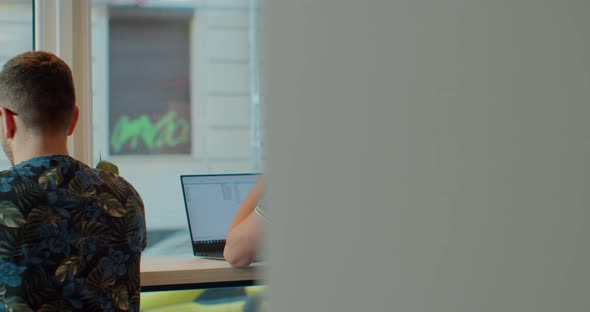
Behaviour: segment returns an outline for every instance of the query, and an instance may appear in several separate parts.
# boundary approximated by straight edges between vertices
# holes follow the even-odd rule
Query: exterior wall
[[[94,149],[95,161],[99,159],[99,154],[119,165],[122,175],[135,185],[145,201],[148,226],[152,229],[173,228],[186,228],[186,218],[179,179],[179,174],[238,172],[251,172],[259,170],[256,166],[258,157],[253,153],[252,126],[251,78],[253,71],[250,61],[250,11],[246,9],[195,9],[191,25],[191,82],[192,140],[193,152],[191,156],[125,156],[111,157],[107,156],[108,144],[108,8],[104,5],[96,5],[93,9],[93,67]]]

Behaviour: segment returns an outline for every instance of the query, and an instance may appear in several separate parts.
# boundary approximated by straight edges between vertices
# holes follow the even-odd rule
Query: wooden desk
[[[260,280],[259,270],[261,266],[255,265],[242,269],[232,268],[228,263],[224,261],[191,257],[144,257],[141,262],[141,273],[140,278],[142,291],[168,290],[179,289],[242,286],[254,285],[256,281]]]

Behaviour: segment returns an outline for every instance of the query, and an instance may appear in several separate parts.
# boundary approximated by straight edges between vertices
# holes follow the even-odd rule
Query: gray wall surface
[[[268,193],[271,219],[269,280],[272,311],[300,311],[519,312],[590,311],[590,79],[590,3],[585,0],[414,0],[410,1],[372,0],[264,0],[262,14],[264,102],[268,109]]]

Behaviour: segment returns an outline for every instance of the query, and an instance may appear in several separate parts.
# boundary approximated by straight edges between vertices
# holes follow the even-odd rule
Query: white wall
[[[93,58],[94,152],[96,160],[101,150],[103,157],[115,162],[120,168],[121,174],[137,188],[145,201],[147,225],[151,229],[174,228],[187,228],[179,176],[185,174],[237,172],[251,172],[255,170],[256,157],[252,154],[250,80],[250,52],[249,48],[250,14],[247,9],[212,9],[196,10],[191,25],[191,85],[193,154],[189,156],[123,157],[111,157],[107,155],[108,145],[108,11],[105,5],[95,5],[93,9]]]
[[[519,312],[590,311],[590,247],[590,188],[590,121],[590,8],[584,0],[417,0],[413,1],[275,0],[263,2],[264,82],[269,112],[268,150],[269,200],[271,224],[270,243],[270,282],[272,311],[290,311]]]

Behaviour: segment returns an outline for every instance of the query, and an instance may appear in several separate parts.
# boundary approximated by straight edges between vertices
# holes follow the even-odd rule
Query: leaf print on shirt
[[[0,192],[10,192],[12,189],[12,185],[10,184],[14,179],[14,177],[0,177]]]
[[[117,280],[116,275],[111,275],[107,276],[104,269],[102,265],[98,265],[87,275],[86,283],[89,288],[97,290],[103,293],[110,291],[112,287],[116,284]]]
[[[66,256],[70,255],[72,243],[77,240],[77,235],[70,231],[67,220],[63,220],[57,227],[52,225],[45,224],[41,226],[40,233],[42,239],[43,239],[40,243],[41,246],[48,249],[55,254],[62,254]]]
[[[47,298],[56,298],[57,296],[56,292],[58,291],[55,286],[55,282],[53,276],[49,275],[47,271],[42,270],[38,270],[35,274],[28,274],[23,280],[22,294],[25,299],[26,297],[28,302],[31,307],[37,307],[41,306],[45,303],[48,302]]]
[[[143,213],[142,205],[137,199],[133,197],[129,197],[126,202],[126,209],[128,212],[132,212],[137,215],[142,215]]]
[[[10,168],[10,171],[14,173],[15,176],[28,177],[32,177],[37,175],[32,169],[31,167],[25,167],[19,168],[14,167]]]
[[[104,222],[106,219],[105,215],[102,210],[99,206],[97,202],[96,201],[87,205],[87,208],[85,212],[85,220],[97,222],[95,221],[99,221]]]
[[[44,223],[47,224],[51,224],[57,226],[61,220],[61,216],[58,215],[51,207],[47,206],[39,206],[32,209],[29,213],[27,217],[28,218],[28,222],[39,226]]]
[[[42,266],[45,267],[51,267],[57,264],[52,259],[52,255],[50,251],[46,248],[40,244],[37,244],[32,246],[22,247],[21,252],[23,256],[23,263]]]
[[[46,157],[39,157],[28,160],[26,163],[29,166],[36,168],[42,168],[40,167],[48,168],[50,165],[50,159],[49,159]],[[24,166],[23,165],[22,163],[19,165],[17,165],[17,169],[19,169]]]
[[[21,274],[25,271],[26,267],[20,267],[10,262],[5,262],[0,258],[0,284],[5,284],[11,287],[16,287],[21,285],[22,281]]]
[[[83,308],[83,303],[82,299],[87,297],[92,294],[85,286],[85,280],[82,278],[77,278],[69,271],[64,281],[62,290],[63,296],[71,305],[77,311]]]
[[[136,218],[140,217],[134,209],[128,209],[130,208],[127,204],[127,208],[126,212],[127,212],[124,217],[125,223],[125,227],[126,233],[127,235],[136,233],[139,229],[140,228],[137,223],[138,219]]]
[[[114,304],[113,299],[111,296],[107,296],[105,295],[99,299],[101,309],[102,309],[105,311],[114,311]]]
[[[70,214],[69,210],[80,208],[80,204],[79,201],[70,196],[66,189],[59,188],[55,191],[49,192],[48,191],[47,196],[48,203],[63,217],[70,218]]]
[[[78,230],[83,237],[106,237],[105,235],[109,233],[111,230],[111,228],[103,223],[99,222],[91,221],[84,221],[79,225]]]
[[[119,250],[117,250],[112,247],[109,248],[109,252],[108,256],[101,259],[101,263],[105,271],[104,271],[106,276],[110,276],[114,274],[120,276],[124,275],[127,271],[127,261],[129,258],[129,254],[126,254]]]
[[[130,247],[133,251],[140,251],[147,247],[147,242],[145,232],[145,228],[139,226],[139,224],[143,224],[145,222],[145,218],[143,210],[143,206],[138,200],[133,197],[131,197],[127,200],[126,207],[127,212],[125,216],[125,222],[127,239]]]
[[[19,248],[19,242],[17,238],[18,231],[12,230],[6,230],[0,232],[0,258],[9,258],[13,257],[18,252]]]
[[[89,185],[88,185],[80,178],[76,176],[76,177],[72,179],[68,185],[68,190],[70,194],[77,197],[88,198],[95,196],[96,192],[96,190],[93,186]]]
[[[92,260],[99,249],[100,243],[100,241],[96,239],[92,238],[85,238],[79,242],[79,251],[80,255],[85,256],[89,259],[87,260]]]
[[[14,297],[8,297],[3,299],[2,302],[5,304],[0,304],[5,310],[6,311],[30,312],[34,312],[33,311],[24,300],[20,297],[12,296]]]
[[[129,189],[124,180],[120,177],[115,176],[108,172],[103,171],[99,171],[99,176],[112,194],[114,194],[118,199],[125,200],[129,195]]]
[[[133,272],[135,272],[139,270],[139,260],[137,259],[133,259],[127,263],[128,271]],[[134,278],[129,280],[131,287],[130,289],[135,289],[139,294],[140,284],[140,279],[138,274],[137,276],[134,276]]]
[[[129,297],[128,292],[126,287],[122,285],[118,285],[113,294],[114,296],[114,300],[115,306],[119,309],[124,310],[128,310],[129,306]]]
[[[102,193],[97,196],[97,202],[100,208],[107,214],[113,217],[122,217],[125,213],[125,208],[118,199],[109,193]]]
[[[10,170],[0,172],[0,176],[10,186],[3,186],[10,192],[0,192],[0,259],[7,264],[2,266],[1,278],[13,277],[8,283],[17,283],[20,276],[20,286],[12,287],[5,283],[0,285],[0,307],[17,311],[58,312],[77,311],[125,311],[139,311],[139,265],[140,253],[145,245],[145,221],[143,203],[137,191],[124,179],[112,174],[93,169],[70,156],[46,156],[21,163]],[[19,273],[24,266],[25,271]]]
[[[89,168],[85,168],[76,172],[76,178],[80,179],[87,187],[92,186],[100,186],[104,184],[103,180],[102,180],[97,171]]]
[[[139,252],[145,248],[144,244],[145,240],[145,234],[141,231],[137,231],[136,233],[132,233],[127,235],[127,241],[132,252]]]
[[[40,175],[38,182],[43,188],[43,189],[47,190],[50,185],[53,189],[63,181],[63,177],[61,168],[59,167],[52,167]]]
[[[13,185],[15,192],[17,196],[17,200],[20,207],[31,207],[40,200],[42,194],[42,190],[30,180],[26,180]]]
[[[84,269],[85,263],[84,257],[78,256],[72,256],[67,259],[56,269],[55,276],[63,283],[67,275],[71,274],[75,276]]]
[[[0,201],[0,225],[10,228],[18,228],[22,226],[26,221],[21,211],[16,206],[13,202],[7,201]]]

